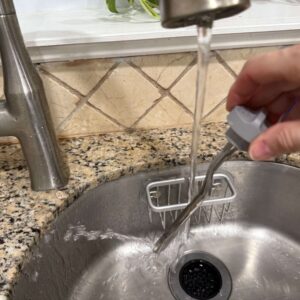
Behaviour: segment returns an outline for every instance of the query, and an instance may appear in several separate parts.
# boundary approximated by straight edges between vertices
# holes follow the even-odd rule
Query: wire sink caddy
[[[152,220],[152,214],[155,213],[159,214],[163,229],[165,229],[170,222],[174,222],[181,210],[183,210],[188,205],[188,201],[187,197],[189,184],[189,179],[185,177],[155,181],[147,184],[146,189],[147,200],[149,209],[150,220]],[[199,224],[204,221],[204,222],[209,224],[213,222],[222,222],[226,213],[230,210],[230,205],[236,196],[236,191],[229,176],[225,174],[218,173],[213,175],[213,186],[211,191],[207,198],[202,203],[199,209],[193,214],[192,222]],[[196,189],[200,189],[201,185],[205,179],[205,175],[195,176],[195,181]]]

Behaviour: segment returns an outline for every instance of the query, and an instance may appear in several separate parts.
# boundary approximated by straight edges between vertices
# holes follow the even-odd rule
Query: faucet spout
[[[213,20],[232,16],[241,12],[248,8],[250,5],[250,0],[160,0],[161,20],[162,25],[167,28],[174,28],[188,26],[192,25],[207,26],[211,26],[211,20]]]
[[[20,141],[25,158],[27,162],[30,174],[32,189],[38,191],[60,188],[67,184],[68,180],[68,172],[62,158],[56,138],[42,81],[31,60],[25,46],[12,0],[0,0],[0,51],[3,69],[4,81],[4,91],[6,99],[0,103],[0,136],[16,136]]]

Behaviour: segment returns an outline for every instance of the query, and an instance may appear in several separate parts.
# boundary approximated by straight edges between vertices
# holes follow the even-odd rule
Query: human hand
[[[286,48],[258,56],[251,59],[246,63],[229,92],[227,104],[227,110],[232,110],[236,105],[240,105],[255,109],[263,108],[266,111],[269,124],[271,124],[270,128],[255,139],[251,144],[249,150],[251,158],[258,160],[267,160],[284,153],[288,153],[295,152],[300,150],[300,45]],[[280,118],[287,113],[287,117],[283,120]]]

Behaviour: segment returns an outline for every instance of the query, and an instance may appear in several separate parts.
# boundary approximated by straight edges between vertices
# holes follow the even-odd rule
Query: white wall
[[[50,11],[54,11],[70,9],[74,9],[92,7],[101,7],[105,4],[105,0],[14,0],[14,2],[16,9],[19,14],[41,12]]]

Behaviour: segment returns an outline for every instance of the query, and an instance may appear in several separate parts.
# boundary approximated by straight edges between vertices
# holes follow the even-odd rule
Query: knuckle
[[[284,128],[279,128],[279,130],[277,130],[277,139],[278,147],[284,149],[288,151],[294,151],[295,145],[294,139],[292,134],[288,127],[282,127]]]

